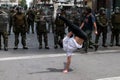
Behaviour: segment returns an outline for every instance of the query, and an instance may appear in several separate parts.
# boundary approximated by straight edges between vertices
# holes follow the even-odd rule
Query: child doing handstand
[[[82,38],[76,36],[70,37],[74,34],[71,32],[69,32],[65,38],[64,36],[63,43],[63,48],[65,52],[66,50],[67,57],[67,61],[65,69],[64,68],[63,72],[66,73],[68,72],[71,61],[71,56],[73,52],[74,51],[79,48],[81,48],[84,41]]]

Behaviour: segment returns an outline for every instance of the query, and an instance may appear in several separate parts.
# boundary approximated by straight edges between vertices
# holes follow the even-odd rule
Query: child
[[[71,38],[71,36],[74,34],[71,32],[69,32],[67,36],[63,39],[63,48],[65,52],[66,50],[67,56],[67,61],[65,69],[64,68],[63,72],[66,73],[68,72],[71,61],[71,56],[73,52],[74,51],[78,48],[81,48],[84,41],[83,39],[76,36],[75,36]]]
[[[59,16],[60,19],[63,20],[70,29],[70,31],[67,36],[63,39],[63,48],[65,52],[66,50],[67,56],[67,63],[64,71],[62,72],[67,73],[68,72],[71,61],[71,56],[73,52],[74,51],[78,48],[81,48],[84,41],[85,40],[87,40],[87,36],[85,32],[79,28],[80,27],[73,24],[73,23],[66,18],[62,16]],[[77,36],[73,36],[72,38],[70,37],[74,34],[73,33]]]

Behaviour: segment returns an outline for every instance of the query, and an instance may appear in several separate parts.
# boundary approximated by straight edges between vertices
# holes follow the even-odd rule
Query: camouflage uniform
[[[73,19],[74,17],[73,23],[78,26],[80,26],[80,15],[76,10],[74,13]]]
[[[119,41],[120,27],[120,11],[116,12],[115,10],[115,12],[111,17],[111,24],[112,22],[111,31],[112,31],[111,38],[111,45],[109,46],[113,46],[114,40],[115,38],[116,40],[116,46],[120,46]],[[117,7],[116,6],[116,8],[117,8]]]
[[[69,14],[68,17],[68,18],[71,22],[72,24],[74,20],[73,14]],[[68,31],[69,33],[70,29],[68,26]],[[66,26],[67,26],[67,25],[66,24]]]
[[[35,19],[36,23],[36,28],[37,36],[39,44],[39,49],[43,48],[42,47],[42,35],[44,37],[45,49],[49,49],[48,44],[48,38],[47,34],[46,21],[47,21],[45,16],[46,16],[43,10],[40,10],[37,14]]]
[[[103,47],[107,47],[106,43],[107,37],[107,33],[108,21],[103,7],[102,9],[101,7],[99,15],[97,17],[97,28],[98,34],[96,36],[95,40],[95,44],[98,45],[99,38],[102,32],[103,39],[102,40],[102,45]]]
[[[34,25],[35,13],[32,9],[29,9],[26,15],[27,15],[28,28],[28,34],[30,31],[30,27],[31,25],[31,30],[33,34],[34,32]]]
[[[48,25],[48,32],[52,31],[51,30],[51,28],[53,33],[53,25],[54,25],[52,17],[54,17],[52,15],[52,11],[48,11],[48,12],[47,16],[48,15],[47,19],[48,23],[47,21]]]
[[[7,51],[8,49],[8,37],[7,30],[7,26],[8,20],[7,22],[8,18],[8,14],[5,12],[1,10],[0,11],[0,50],[2,46],[1,43],[1,35],[3,38],[4,43],[3,41],[4,46],[4,50]]]
[[[54,32],[54,44],[55,46],[54,47],[55,49],[58,48],[58,43],[62,49],[62,43],[61,42],[64,37],[65,33],[65,25],[63,21],[58,18],[60,17],[57,17],[55,21]],[[65,13],[63,12],[60,14],[63,16],[65,16]],[[57,14],[57,16],[58,16],[58,15]]]
[[[8,32],[9,36],[11,33],[11,29],[13,25],[13,15],[15,14],[15,10],[13,9],[11,9],[9,13],[9,28]]]
[[[28,49],[28,47],[26,45],[26,33],[28,30],[27,22],[25,14],[20,11],[19,13],[19,9],[17,9],[17,13],[13,16],[13,23],[14,27],[13,25],[13,31],[15,35],[15,44],[14,42],[15,46],[14,49],[18,49],[19,38],[19,34],[21,34],[21,39],[22,37],[21,41],[22,40],[23,49]]]

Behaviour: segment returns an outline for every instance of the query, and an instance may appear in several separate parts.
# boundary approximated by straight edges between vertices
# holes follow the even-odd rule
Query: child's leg
[[[69,70],[69,67],[71,63],[71,56],[68,56],[67,59],[66,67],[65,70]]]
[[[68,56],[67,58],[67,62],[65,68],[63,72],[66,73],[70,70],[69,69],[71,62],[71,56]]]

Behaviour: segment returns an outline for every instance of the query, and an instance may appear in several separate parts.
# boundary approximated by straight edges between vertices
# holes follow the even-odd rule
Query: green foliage
[[[28,6],[27,5],[26,0],[21,0],[20,5],[22,7],[26,10]]]
[[[20,5],[23,7],[27,6],[26,5],[26,0],[21,0]]]

